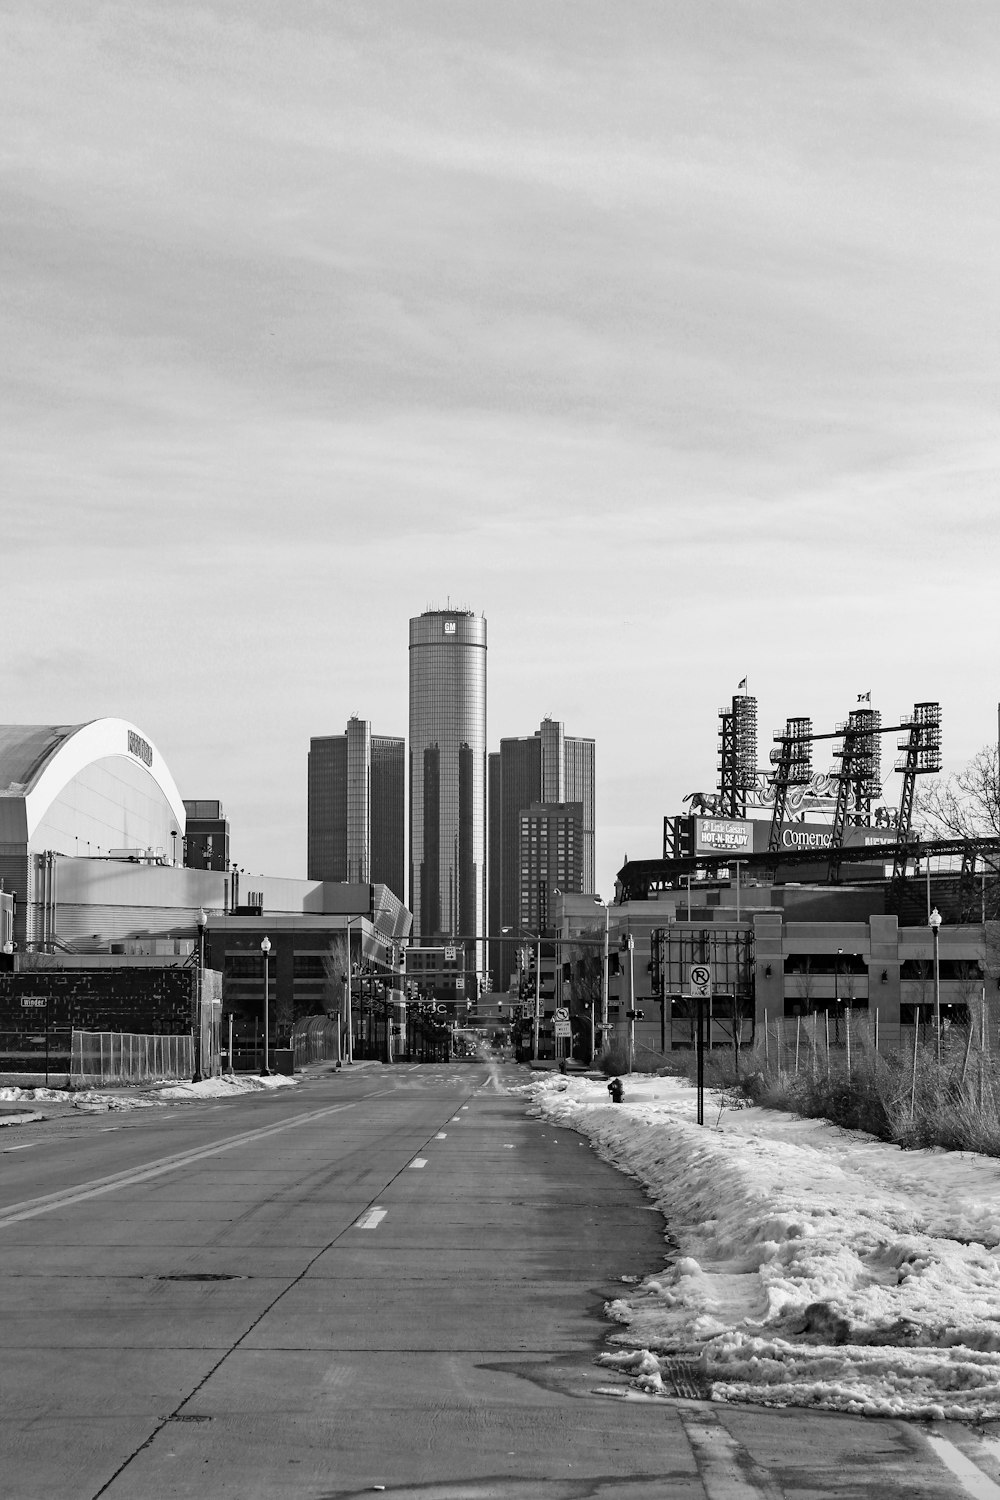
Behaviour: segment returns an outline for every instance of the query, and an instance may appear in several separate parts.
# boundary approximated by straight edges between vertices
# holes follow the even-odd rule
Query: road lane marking
[[[388,1211],[378,1207],[373,1207],[365,1212],[356,1222],[354,1227],[361,1229],[375,1228],[385,1217]]]
[[[127,1187],[142,1183],[208,1158],[339,1112],[354,1108],[355,1104],[340,1104],[299,1116],[293,1119],[242,1133],[210,1146],[196,1148],[72,1188],[15,1204],[0,1210],[0,1228]]]
[[[934,1433],[924,1434],[934,1453],[949,1471],[958,1479],[966,1493],[975,1500],[997,1500],[1000,1495],[1000,1487],[957,1447],[947,1439]]]
[[[3,1148],[3,1154],[7,1154],[10,1152],[29,1149],[42,1143],[39,1142],[30,1142]]]
[[[443,1140],[447,1138],[446,1133],[442,1132],[436,1133],[435,1139]]]
[[[425,1168],[427,1164],[427,1160],[422,1158],[416,1158],[408,1164],[410,1169],[420,1169]]]
[[[682,1424],[695,1458],[699,1475],[708,1500],[779,1500],[779,1492],[772,1484],[767,1475],[710,1412],[681,1409],[680,1414]]]
[[[461,1123],[459,1114],[451,1118],[451,1123]]]

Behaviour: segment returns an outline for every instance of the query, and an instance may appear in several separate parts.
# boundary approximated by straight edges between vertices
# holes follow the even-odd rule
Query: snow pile
[[[182,1082],[155,1088],[160,1099],[179,1100],[197,1100],[209,1098],[224,1098],[256,1091],[296,1086],[295,1077],[279,1074],[271,1074],[265,1077],[253,1075],[231,1075],[207,1078],[198,1083]]]
[[[194,1101],[219,1098],[296,1085],[296,1078],[284,1075],[272,1074],[264,1078],[253,1075],[238,1075],[207,1078],[198,1083],[186,1081],[147,1085],[141,1090],[123,1087],[121,1091],[98,1089],[74,1091],[58,1090],[43,1087],[25,1088],[14,1086],[0,1088],[0,1102],[47,1101],[71,1105],[86,1112],[95,1110],[124,1111],[154,1107],[166,1101]]]
[[[1000,1417],[1000,1161],[941,1151],[912,1154],[827,1124],[760,1109],[719,1112],[719,1099],[706,1095],[706,1126],[697,1126],[695,1091],[682,1080],[626,1078],[626,1101],[611,1106],[603,1082],[550,1078],[532,1088],[537,1106],[550,1121],[588,1133],[604,1157],[641,1179],[665,1216],[675,1253],[666,1268],[607,1306],[608,1314],[625,1329],[612,1338],[624,1351],[603,1356],[651,1394],[672,1390],[668,1361],[691,1361],[717,1399],[817,1406],[857,1413],[968,1420]]]

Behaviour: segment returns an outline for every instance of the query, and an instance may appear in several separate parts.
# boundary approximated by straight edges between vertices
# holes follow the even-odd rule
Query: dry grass
[[[929,1032],[916,1051],[877,1052],[869,1025],[853,1023],[849,1067],[845,1046],[813,1046],[810,1038],[801,1034],[794,1063],[789,1046],[774,1047],[768,1060],[758,1045],[750,1068],[738,1082],[733,1076],[728,1082],[758,1103],[810,1117],[823,1118],[909,1149],[936,1147],[1000,1156],[1000,1065],[982,1045],[984,1032],[974,1007],[968,1029],[950,1028],[938,1063],[934,1034]]]

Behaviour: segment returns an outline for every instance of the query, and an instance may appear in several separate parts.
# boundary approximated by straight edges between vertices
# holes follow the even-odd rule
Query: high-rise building
[[[529,932],[542,934],[550,928],[556,893],[576,893],[582,891],[583,809],[581,803],[533,803],[519,814],[520,880],[519,926]]]
[[[352,716],[344,734],[311,738],[308,762],[307,871],[308,879],[360,883],[385,883],[402,902],[404,887],[405,744],[402,738],[372,735],[370,722]]]
[[[565,735],[563,723],[546,718],[532,736],[501,739],[499,751],[489,756],[490,932],[494,936],[506,928],[539,930],[522,917],[526,902],[533,911],[545,911],[553,889],[569,892],[593,892],[595,880],[595,740]],[[522,814],[536,804],[550,806],[575,805],[579,828],[573,839],[579,854],[579,869],[548,883],[549,897],[540,903],[537,892],[538,872],[527,869],[531,852],[522,848]],[[516,942],[491,942],[489,965],[495,988],[506,988],[516,964]],[[525,882],[534,882],[534,893],[525,890]]]
[[[485,934],[486,758],[486,619],[469,611],[448,609],[427,611],[409,622],[409,821],[410,833],[409,898],[415,939],[426,943],[442,937],[482,938]]]

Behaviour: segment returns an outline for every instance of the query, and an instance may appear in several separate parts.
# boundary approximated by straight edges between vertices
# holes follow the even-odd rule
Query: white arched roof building
[[[172,860],[185,829],[185,808],[172,776],[152,742],[134,725],[122,719],[102,718],[77,726],[0,726],[0,856],[15,857],[48,851],[74,856],[156,852]]]

